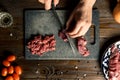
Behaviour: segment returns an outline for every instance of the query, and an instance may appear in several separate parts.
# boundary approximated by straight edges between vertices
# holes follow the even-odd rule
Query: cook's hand
[[[92,19],[92,10],[93,4],[94,4],[96,0],[83,0],[88,2],[80,2],[74,10],[71,15],[68,21],[67,22],[66,26],[66,30],[68,34],[71,38],[76,38],[77,37],[84,36],[89,29],[91,25]]]
[[[43,4],[45,4],[45,9],[47,10],[51,9],[51,6],[52,0],[37,0]],[[53,0],[54,2],[54,6],[56,6],[59,2],[59,0]]]

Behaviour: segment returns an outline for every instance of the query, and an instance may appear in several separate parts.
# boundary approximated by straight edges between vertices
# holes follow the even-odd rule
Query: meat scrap
[[[54,51],[55,50],[56,42],[54,35],[44,36],[44,37],[40,35],[39,36],[35,36],[34,39],[28,42],[27,47],[30,51],[32,54],[36,54],[41,56],[43,53],[50,51]]]
[[[65,31],[60,31],[58,34],[58,36],[62,39],[63,39],[64,42],[67,42],[68,41]]]
[[[79,53],[83,55],[84,56],[88,56],[90,53],[86,46],[87,44],[87,43],[86,39],[82,36],[77,39],[78,41],[77,40],[77,45]]]
[[[110,58],[109,63],[109,67],[108,72],[109,76],[109,80],[120,80],[120,51],[117,49],[119,48],[117,48],[113,45],[112,45]]]

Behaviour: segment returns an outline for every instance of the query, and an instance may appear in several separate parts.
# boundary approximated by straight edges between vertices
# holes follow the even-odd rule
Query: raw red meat
[[[111,53],[111,54],[109,62],[109,67],[108,72],[109,76],[109,80],[120,80],[120,51],[117,49],[119,48],[117,48],[113,45],[112,44]]]
[[[64,42],[67,42],[68,41],[65,31],[60,31],[58,35],[61,39],[63,39]]]
[[[88,56],[90,53],[86,46],[87,44],[87,42],[85,38],[83,37],[79,37],[77,42],[78,48],[79,53],[83,55],[84,56]]]
[[[77,45],[79,53],[83,55],[84,56],[88,56],[90,53],[86,46],[87,44],[87,43],[86,39],[82,36],[83,37],[79,37],[77,40]],[[59,36],[62,40],[63,39],[64,42],[67,42],[68,41],[67,37],[65,33],[65,31],[61,31],[59,32]]]
[[[45,38],[41,38],[44,36],[39,35],[40,36],[35,36],[34,39],[29,42],[28,42],[27,46],[28,48],[31,52],[33,54],[41,55],[46,52],[50,51],[54,51],[55,50],[56,42],[54,35],[49,36],[45,36],[43,37]]]

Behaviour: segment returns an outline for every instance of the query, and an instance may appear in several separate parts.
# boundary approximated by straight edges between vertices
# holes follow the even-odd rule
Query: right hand
[[[51,6],[52,0],[38,0],[39,2],[45,5],[45,10],[47,10],[51,9]],[[54,6],[56,6],[59,2],[59,0],[53,0],[54,2]]]
[[[94,4],[96,0],[83,0],[83,1],[79,3],[73,11],[67,22],[66,26],[66,30],[68,34],[71,38],[76,38],[82,36],[84,36],[86,34],[90,27],[92,23],[92,9]]]

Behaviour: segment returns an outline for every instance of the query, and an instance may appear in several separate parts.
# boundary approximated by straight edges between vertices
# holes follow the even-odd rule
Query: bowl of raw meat
[[[104,54],[102,58],[102,65],[101,65],[104,76],[106,80],[120,80],[120,41],[116,41],[118,42],[115,42],[112,44],[106,49]]]

